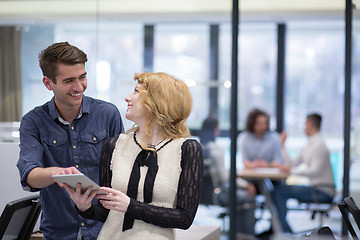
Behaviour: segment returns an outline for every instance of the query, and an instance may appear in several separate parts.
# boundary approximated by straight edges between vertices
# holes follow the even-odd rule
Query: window
[[[207,117],[208,111],[208,87],[204,84],[209,81],[209,65],[208,61],[209,57],[209,28],[207,24],[156,24],[155,28],[154,51],[154,72],[164,72],[173,75],[186,82],[190,89],[192,94],[193,100],[192,112],[187,122],[190,128],[199,129],[203,120]]]
[[[23,113],[27,112],[36,106],[42,104],[51,99],[52,95],[52,91],[47,91],[42,82],[42,74],[38,64],[38,55],[40,51],[54,42],[67,41],[71,44],[78,47],[88,55],[88,61],[86,64],[86,68],[88,80],[88,87],[85,93],[86,95],[112,102],[117,106],[123,116],[126,111],[127,106],[124,99],[128,94],[132,92],[135,85],[133,80],[134,73],[142,72],[143,60],[142,61],[143,46],[142,37],[143,35],[141,23],[104,23],[100,23],[97,30],[92,23],[65,24],[67,23],[44,26],[23,26],[23,48],[22,52],[23,66]],[[132,123],[123,118],[126,130],[131,127]]]
[[[307,114],[315,112],[320,113],[323,119],[321,128],[322,134],[325,137],[327,145],[331,153],[331,160],[338,188],[341,188],[342,182],[343,150],[343,141],[344,67],[344,31],[342,22],[333,22],[321,23],[317,22],[300,22],[289,23],[287,27],[286,71],[285,120],[285,129],[288,134],[287,146],[294,155],[306,143],[306,137],[304,133],[305,119]]]
[[[268,24],[262,23],[244,23],[240,26],[239,35],[239,64],[238,101],[238,129],[244,129],[248,112],[257,107],[262,109],[268,113],[271,117],[271,129],[275,129],[276,118],[275,117],[276,96],[276,25],[272,23]],[[230,128],[230,116],[231,88],[227,88],[231,82],[231,26],[228,24],[221,25],[220,42],[220,62],[219,73],[221,86],[220,87],[219,96],[220,122],[226,130]]]

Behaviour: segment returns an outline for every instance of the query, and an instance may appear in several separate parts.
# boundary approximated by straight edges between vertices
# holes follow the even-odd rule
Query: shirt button
[[[76,149],[76,145],[73,145],[73,149]]]
[[[86,225],[83,223],[81,223],[82,228],[84,226]]]
[[[53,143],[56,144],[56,140],[53,140]]]
[[[96,137],[93,137],[93,141],[96,141]]]
[[[77,168],[79,168],[79,165],[77,164],[74,166]]]
[[[71,126],[71,130],[74,130],[74,126]]]

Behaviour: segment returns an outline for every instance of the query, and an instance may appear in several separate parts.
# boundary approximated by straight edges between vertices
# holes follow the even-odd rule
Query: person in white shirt
[[[282,136],[283,154],[286,162],[291,164],[290,174],[307,177],[309,181],[309,185],[284,185],[279,187],[272,193],[275,206],[276,206],[282,226],[284,232],[292,232],[290,227],[286,220],[287,209],[286,205],[287,199],[292,198],[306,202],[331,202],[335,194],[335,186],[332,168],[330,161],[330,154],[320,133],[321,119],[322,119],[321,115],[315,113],[307,116],[305,124],[305,133],[308,137],[308,142],[300,151],[298,157],[292,160],[285,150],[284,145],[286,137],[285,133]]]

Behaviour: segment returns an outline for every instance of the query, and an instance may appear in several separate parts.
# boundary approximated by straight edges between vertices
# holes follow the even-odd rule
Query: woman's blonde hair
[[[161,126],[167,138],[172,138],[172,139],[190,136],[190,132],[186,124],[186,119],[190,116],[192,105],[192,97],[188,86],[182,81],[165,73],[157,73],[145,72],[135,74],[134,79],[138,81],[138,83],[144,85],[139,90],[141,94],[140,96],[139,105],[143,105],[146,112],[145,113],[148,119],[144,126],[144,128],[147,138],[150,138],[151,134],[151,130],[150,128],[151,124],[155,122]],[[138,126],[127,131],[132,132],[138,130]]]

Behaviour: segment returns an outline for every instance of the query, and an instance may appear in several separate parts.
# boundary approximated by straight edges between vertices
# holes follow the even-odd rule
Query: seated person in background
[[[200,135],[201,143],[203,147],[204,169],[203,184],[201,200],[200,202],[205,205],[210,204],[218,204],[225,207],[229,206],[230,203],[229,198],[229,171],[225,168],[224,157],[224,151],[215,141],[216,137],[218,137],[220,132],[217,118],[209,117],[204,120]],[[256,221],[255,216],[255,198],[256,190],[253,184],[237,177],[237,188],[236,192],[238,209],[237,212],[237,222],[236,231],[246,234],[254,234],[255,230],[254,226]]]
[[[239,136],[239,148],[241,152],[244,165],[245,168],[273,167],[276,167],[283,171],[289,171],[289,167],[284,163],[281,151],[281,143],[279,134],[275,132],[269,131],[269,123],[270,119],[268,114],[263,111],[258,109],[253,109],[249,114],[247,118],[246,126],[246,130],[242,132]]]
[[[228,195],[226,190],[228,186],[229,176],[228,172],[225,168],[224,157],[224,151],[215,141],[216,137],[218,137],[220,132],[217,119],[213,117],[209,117],[204,120],[201,131],[200,136],[200,141],[203,147],[203,157],[205,160],[209,160],[209,162],[203,164],[208,165],[208,170],[211,176],[213,187],[219,191],[222,190],[224,191],[219,195],[219,199],[215,199],[215,201],[219,201],[220,205],[227,205],[229,201],[227,199]],[[238,193],[238,200],[243,201],[244,196],[254,196],[256,192],[254,185],[240,178],[237,179]],[[202,198],[202,202],[207,202],[213,199],[208,198],[207,194],[203,191]]]
[[[284,157],[292,164],[291,173],[292,174],[309,177],[309,186],[293,185],[284,185],[279,187],[272,193],[275,205],[278,210],[279,216],[284,232],[291,232],[291,229],[286,220],[287,207],[286,206],[287,199],[292,198],[305,202],[331,202],[335,194],[334,178],[330,161],[330,154],[320,133],[321,117],[319,114],[311,114],[307,116],[305,126],[305,133],[308,137],[308,143],[300,150],[300,154],[292,162],[284,149],[283,153]],[[283,136],[283,149],[286,137],[285,133]]]

